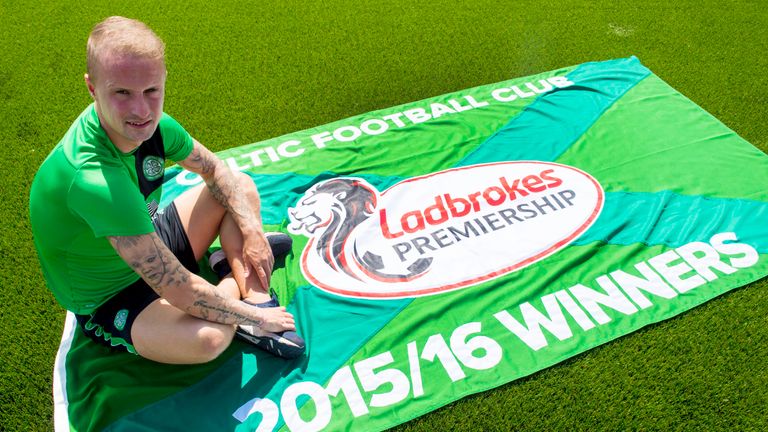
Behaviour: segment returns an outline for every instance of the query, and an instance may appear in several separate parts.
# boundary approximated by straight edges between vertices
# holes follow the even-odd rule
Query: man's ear
[[[88,73],[84,73],[84,80],[88,89],[89,92],[92,98],[95,100],[95,88]]]

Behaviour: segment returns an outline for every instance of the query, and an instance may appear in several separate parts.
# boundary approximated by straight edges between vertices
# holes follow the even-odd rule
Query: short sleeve
[[[91,167],[85,166],[78,171],[69,189],[67,200],[71,211],[83,219],[92,230],[95,237],[139,235],[153,232],[154,228],[147,210],[143,197],[123,167],[99,166]]]
[[[162,136],[165,149],[165,157],[176,162],[187,158],[193,149],[193,140],[189,133],[173,118],[169,115],[163,112],[159,125]]]

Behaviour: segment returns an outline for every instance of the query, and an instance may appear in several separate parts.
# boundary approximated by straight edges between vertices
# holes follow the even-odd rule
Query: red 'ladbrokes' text
[[[538,175],[530,175],[514,180],[510,183],[506,177],[499,177],[499,185],[493,185],[482,191],[475,192],[463,197],[453,197],[448,193],[434,196],[434,204],[427,207],[423,210],[415,210],[404,213],[400,219],[400,229],[391,230],[387,218],[386,209],[380,209],[380,227],[385,238],[390,239],[398,238],[406,233],[414,233],[425,229],[427,225],[436,226],[444,223],[452,218],[463,217],[478,212],[485,206],[495,207],[527,196],[533,193],[539,193],[562,185],[563,181],[559,178],[552,175],[553,169],[542,170]]]

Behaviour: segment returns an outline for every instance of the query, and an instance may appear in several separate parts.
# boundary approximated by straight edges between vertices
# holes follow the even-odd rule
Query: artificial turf
[[[354,115],[471,87],[590,61],[637,55],[652,71],[766,153],[768,149],[768,76],[768,13],[760,1],[719,2],[708,0],[668,2],[616,1],[525,1],[421,2],[326,1],[316,5],[296,1],[210,2],[195,0],[184,2],[0,2],[0,144],[0,213],[0,430],[52,430],[52,367],[65,315],[47,290],[37,261],[28,222],[28,192],[35,170],[90,99],[82,80],[85,64],[85,41],[93,24],[114,13],[144,20],[166,41],[169,73],[165,109],[213,151],[239,146]],[[468,430],[768,430],[768,281],[763,280],[725,295],[680,316],[612,342],[532,376],[452,404],[400,427],[407,431]]]

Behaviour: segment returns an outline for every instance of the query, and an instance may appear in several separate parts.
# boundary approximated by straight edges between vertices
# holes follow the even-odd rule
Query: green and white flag
[[[216,362],[198,366],[159,365],[130,354],[112,354],[86,339],[69,318],[58,357],[55,380],[57,430],[183,430],[187,431],[382,430],[416,417],[462,397],[510,382],[655,322],[670,318],[721,294],[764,277],[768,271],[768,157],[661,80],[634,58],[585,64],[462,91],[378,111],[219,153],[232,168],[251,174],[260,190],[265,228],[289,233],[295,242],[291,253],[277,264],[272,280],[280,300],[297,318],[298,332],[307,340],[307,355],[287,362],[237,340]],[[166,173],[164,205],[201,179],[174,167]]]

